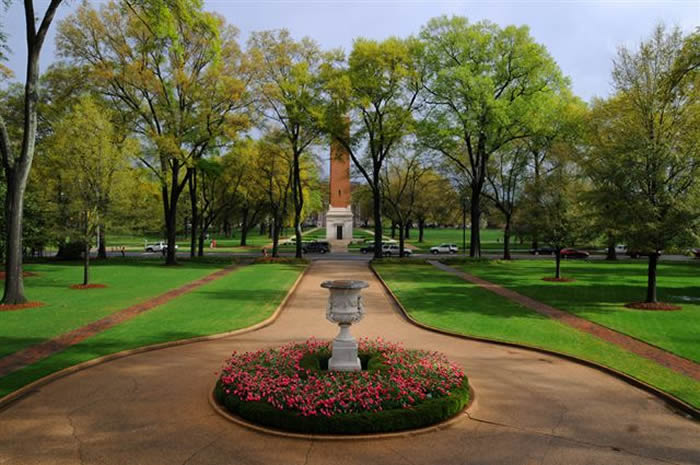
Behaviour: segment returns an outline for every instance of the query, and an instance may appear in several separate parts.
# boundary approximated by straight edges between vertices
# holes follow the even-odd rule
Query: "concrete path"
[[[593,369],[542,354],[445,336],[421,330],[403,320],[364,262],[315,261],[277,322],[267,328],[234,337],[140,354],[100,365],[51,383],[0,412],[0,464],[141,464],[320,464],[440,464],[640,465],[665,463],[700,464],[700,425],[673,413],[652,396]],[[286,439],[254,432],[228,422],[213,412],[206,400],[223,360],[234,350],[244,351],[273,346],[313,336],[331,339],[337,330],[324,319],[327,291],[318,286],[322,280],[341,278],[365,279],[371,284],[364,292],[367,316],[353,331],[358,336],[381,337],[404,342],[405,346],[440,350],[464,367],[476,392],[476,402],[460,422],[444,430],[411,437],[380,440],[335,442]]]

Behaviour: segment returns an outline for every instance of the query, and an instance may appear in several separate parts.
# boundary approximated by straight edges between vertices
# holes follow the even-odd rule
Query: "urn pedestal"
[[[334,280],[332,281],[324,281],[320,286],[329,289],[330,293],[326,315],[328,320],[339,325],[341,329],[332,344],[332,355],[329,361],[328,370],[333,371],[361,371],[360,361],[357,356],[358,346],[356,339],[350,334],[350,326],[354,323],[360,321],[364,315],[364,310],[360,293],[362,289],[368,287],[368,282],[357,280]]]

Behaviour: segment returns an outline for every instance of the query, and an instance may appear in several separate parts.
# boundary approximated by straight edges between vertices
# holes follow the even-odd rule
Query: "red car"
[[[566,259],[571,258],[588,258],[590,254],[586,251],[569,248],[565,248],[560,251],[561,257]]]

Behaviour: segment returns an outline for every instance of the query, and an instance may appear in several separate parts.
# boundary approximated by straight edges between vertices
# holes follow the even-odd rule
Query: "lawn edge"
[[[16,402],[32,394],[35,389],[47,385],[54,381],[80,371],[118,359],[147,352],[179,346],[225,338],[259,330],[275,322],[278,318],[287,302],[296,291],[300,282],[307,272],[309,266],[305,265],[301,272],[271,316],[260,322],[247,327],[222,333],[172,341],[144,346],[139,348],[129,349],[89,360],[63,369],[45,376],[10,393],[0,399],[0,412]]]
[[[468,335],[431,326],[420,322],[411,316],[397,297],[375,268],[374,264],[370,262],[370,268],[397,306],[404,318],[413,325],[426,330],[449,336],[493,344],[524,349],[554,356],[595,369],[612,376],[631,385],[654,395],[667,404],[673,411],[680,412],[695,420],[700,420],[700,409],[696,408],[679,398],[621,371],[606,366],[596,362],[561,352],[532,345],[512,342],[478,336]]]

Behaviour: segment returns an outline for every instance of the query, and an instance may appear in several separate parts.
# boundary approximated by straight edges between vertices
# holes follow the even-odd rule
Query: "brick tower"
[[[333,138],[330,148],[330,162],[329,209],[326,215],[326,236],[329,241],[333,241],[336,245],[336,250],[341,243],[345,246],[352,240],[353,224],[353,216],[351,206],[350,165],[350,158],[348,153],[341,143]]]

